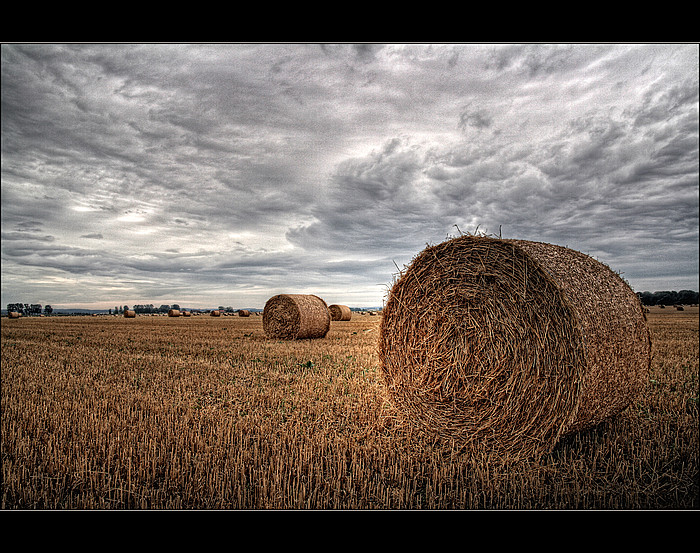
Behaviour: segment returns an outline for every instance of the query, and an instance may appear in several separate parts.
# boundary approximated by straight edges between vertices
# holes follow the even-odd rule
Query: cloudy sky
[[[596,257],[623,276],[636,291],[698,289],[698,44],[455,44],[2,44],[2,307],[14,302],[100,308],[147,303],[203,307],[261,307],[276,293],[315,293],[331,303],[359,306],[382,305],[395,274],[426,246],[462,232],[479,232],[564,245]]]

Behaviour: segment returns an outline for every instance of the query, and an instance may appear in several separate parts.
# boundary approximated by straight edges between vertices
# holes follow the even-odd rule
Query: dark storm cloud
[[[295,44],[181,45],[96,45],[6,44],[2,46],[2,239],[3,301],[41,301],[60,305],[62,296],[75,302],[75,286],[82,287],[84,302],[125,303],[185,294],[193,302],[262,304],[271,293],[292,289],[326,290],[332,302],[351,296],[364,304],[379,304],[393,273],[426,245],[462,231],[480,231],[568,245],[597,257],[623,273],[636,290],[698,288],[698,45],[468,45]],[[47,296],[29,300],[33,290]]]

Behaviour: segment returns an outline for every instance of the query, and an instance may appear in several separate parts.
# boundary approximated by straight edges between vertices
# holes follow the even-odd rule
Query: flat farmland
[[[377,351],[379,316],[353,314],[352,321],[333,321],[324,339],[289,341],[267,339],[260,316],[188,317],[54,317],[2,319],[2,509],[540,509],[696,509],[700,506],[698,464],[698,308],[677,311],[669,307],[648,312],[653,354],[650,378],[638,400],[620,415],[591,430],[565,437],[547,457],[513,464],[451,448],[413,430],[385,398]]]

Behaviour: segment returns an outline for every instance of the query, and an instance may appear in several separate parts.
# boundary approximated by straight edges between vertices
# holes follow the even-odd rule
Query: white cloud
[[[2,45],[2,303],[43,301],[52,305],[76,302],[76,283],[84,300],[105,305],[164,301],[262,306],[266,296],[287,289],[312,289],[370,304],[379,304],[398,264],[407,263],[420,249],[460,230],[502,231],[504,236],[555,242],[595,254],[626,277],[636,289],[698,289],[698,45],[531,44],[347,45],[248,44],[230,45]]]

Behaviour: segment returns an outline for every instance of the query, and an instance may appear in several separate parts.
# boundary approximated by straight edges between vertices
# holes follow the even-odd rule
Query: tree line
[[[658,305],[694,305],[699,303],[698,296],[698,292],[687,290],[675,291],[638,292],[637,294],[643,305],[651,306]]]
[[[699,303],[699,292],[689,290],[674,291],[636,292],[643,305],[651,306],[656,305],[695,305]],[[42,306],[41,304],[9,303],[7,307],[7,312],[17,312],[24,316],[37,316],[43,314],[49,315],[53,313],[53,309],[51,305]],[[152,304],[140,304],[133,306],[132,310],[138,314],[149,313],[167,313],[171,309],[180,310],[180,306],[176,304],[169,305],[165,304],[156,307]],[[130,309],[128,305],[108,309],[109,314],[120,314]],[[219,306],[219,310],[223,312],[235,312],[232,307]]]
[[[152,313],[167,313],[171,309],[180,310],[180,306],[178,304],[166,305],[168,304],[163,304],[156,308],[153,304],[138,304],[133,306],[132,310],[137,314]],[[122,312],[130,309],[126,304],[123,308],[115,307],[114,313],[124,313]]]
[[[168,313],[169,309],[177,310],[181,310],[180,304],[173,304],[171,305],[163,304],[156,308],[153,304],[147,304],[143,305],[139,304],[140,305],[134,305],[132,309],[136,314],[145,313]],[[231,313],[235,312],[234,308],[230,306],[225,307],[219,305],[218,310],[222,312]],[[122,313],[126,310],[130,310],[128,306],[124,306],[123,308],[115,307],[115,313]],[[196,312],[200,310],[192,310]]]
[[[10,303],[7,306],[7,313],[14,312],[19,313],[24,316],[36,316],[42,314],[42,304],[11,303]],[[51,305],[47,305],[43,307],[43,314],[50,314],[54,311]]]

